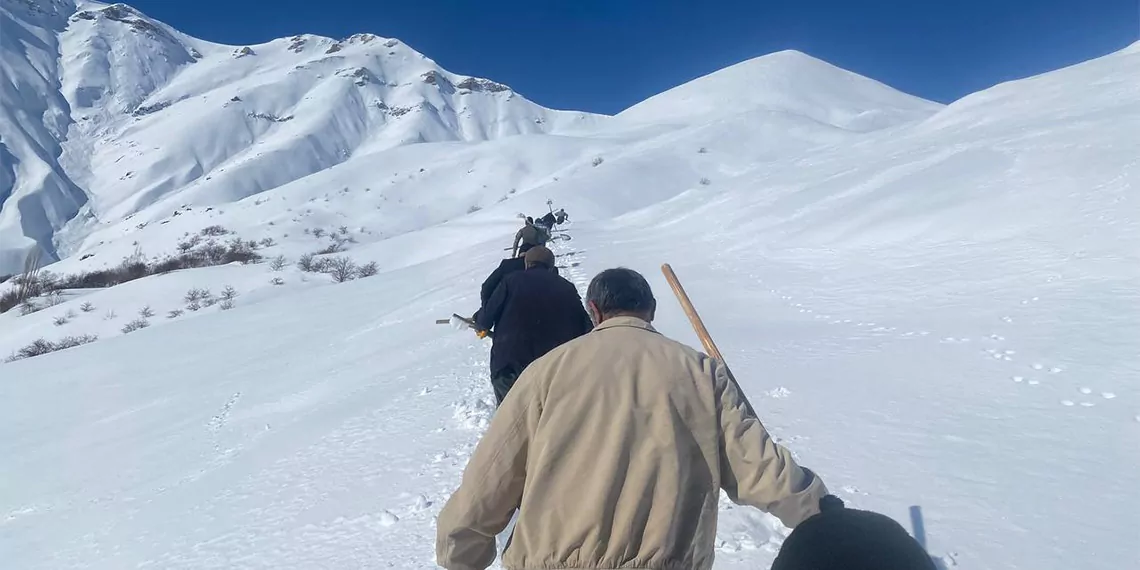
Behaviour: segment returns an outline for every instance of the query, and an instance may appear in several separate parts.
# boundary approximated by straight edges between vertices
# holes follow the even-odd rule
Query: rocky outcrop
[[[480,78],[468,77],[455,86],[459,89],[471,92],[501,92],[510,91],[510,87],[487,79]]]

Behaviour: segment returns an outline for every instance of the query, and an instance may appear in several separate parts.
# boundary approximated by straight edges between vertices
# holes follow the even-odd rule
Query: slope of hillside
[[[0,315],[0,332],[27,326],[19,335],[108,334],[97,343],[0,366],[0,479],[13,493],[0,494],[0,548],[18,568],[269,568],[360,567],[433,568],[434,516],[456,484],[471,449],[494,411],[486,373],[487,344],[432,320],[476,307],[478,286],[510,241],[516,212],[537,213],[551,197],[575,215],[571,240],[556,242],[564,273],[581,288],[600,269],[620,264],[646,272],[658,296],[661,332],[697,344],[656,268],[672,262],[767,427],[851,505],[884,512],[906,524],[910,506],[922,507],[930,552],[944,568],[1116,570],[1134,565],[1140,428],[1140,267],[1136,255],[1140,96],[1135,47],[1105,58],[976,94],[921,122],[867,135],[811,116],[758,106],[740,117],[712,117],[686,125],[604,125],[588,136],[527,136],[490,141],[419,144],[368,154],[378,173],[353,162],[210,211],[202,207],[92,235],[88,260],[68,259],[59,268],[115,263],[138,242],[151,255],[211,222],[279,241],[263,251],[296,257],[319,243],[303,229],[344,224],[358,240],[348,253],[384,266],[377,277],[334,286],[326,276],[240,264],[171,273],[96,292],[30,316]],[[766,568],[787,532],[774,518],[722,502],[716,569]],[[122,336],[117,328],[147,303],[158,312],[181,308],[186,288],[225,284],[240,291],[234,310],[209,308]],[[56,328],[49,320],[86,299],[98,308]]]
[[[0,81],[0,275],[12,273],[23,264],[25,252],[38,247],[51,257],[57,254],[53,241],[54,233],[77,213],[85,200],[84,194],[58,162],[63,151],[61,143],[72,122],[68,103],[60,91],[58,59],[58,34],[66,28],[69,4],[64,0],[13,0],[0,5]]]

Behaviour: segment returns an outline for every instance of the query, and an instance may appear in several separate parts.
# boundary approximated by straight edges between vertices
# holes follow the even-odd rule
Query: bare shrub
[[[85,313],[89,313],[95,311],[95,306],[90,302],[85,302],[80,306],[80,310]]]
[[[378,274],[378,264],[374,261],[358,267],[357,272],[357,277],[364,278],[374,276]]]
[[[69,318],[66,316],[59,316],[52,320],[55,326],[61,326],[65,325],[69,322]]]
[[[193,288],[188,291],[184,297],[184,301],[187,303],[191,303],[199,301],[202,299],[202,290],[197,288]]]
[[[21,316],[26,316],[42,310],[42,307],[37,306],[32,300],[30,298],[22,300],[19,306]]]
[[[36,311],[28,309],[35,306],[25,302],[44,291],[39,275],[41,254],[39,248],[35,248],[25,257],[24,272],[10,279],[17,287],[0,296],[0,313],[4,312],[13,308],[19,306],[22,316]]]
[[[221,236],[226,235],[230,233],[230,231],[223,227],[219,225],[212,225],[204,228],[200,231],[200,235],[205,236]]]
[[[711,181],[707,178],[701,178],[699,182],[702,185],[707,186],[711,184]]]
[[[343,246],[342,242],[335,241],[325,248],[317,252],[318,255],[337,253],[343,251]]]
[[[140,317],[144,318],[152,318],[155,314],[149,305],[147,305],[140,309],[138,313]]]
[[[6,359],[7,363],[26,358],[30,358],[51,352],[55,349],[53,344],[41,338],[34,341],[16,351],[13,355]]]
[[[204,307],[212,306],[215,302],[212,297],[212,293],[207,289],[191,288],[184,297],[186,304],[186,308],[191,311],[196,311]]]
[[[183,253],[187,253],[202,242],[202,235],[196,235],[192,236],[186,240],[182,241],[177,244],[177,249]]]
[[[220,310],[229,310],[234,308],[234,302],[231,300],[224,300],[219,304]]]
[[[255,241],[243,241],[239,237],[235,237],[227,243],[226,249],[222,257],[224,263],[228,263],[239,262],[245,264],[253,262],[260,261],[261,256],[254,251],[257,245]]]
[[[329,274],[335,282],[341,283],[356,278],[358,269],[356,265],[351,259],[346,256],[338,256],[328,260],[328,266],[325,272]]]
[[[700,147],[697,152],[700,154],[704,154],[708,153],[708,149],[705,147]]]
[[[338,227],[338,233],[342,235],[347,235],[349,232],[349,228],[343,225]]]
[[[482,208],[483,207],[477,205],[473,205],[468,208],[467,212],[468,214],[472,214],[481,210]]]
[[[175,309],[168,312],[166,319],[172,319],[177,318],[183,315],[183,310],[179,309]]]
[[[297,260],[297,268],[303,271],[311,273],[317,270],[313,266],[313,254],[309,253],[304,254],[300,257],[302,258]]]
[[[287,261],[284,255],[279,255],[271,260],[269,265],[271,270],[276,271],[280,271],[284,269],[287,265]]]
[[[146,319],[138,318],[127,323],[121,330],[122,333],[127,334],[150,326],[150,323]]]
[[[284,279],[283,279],[279,277],[275,277],[269,282],[273,285],[278,286],[284,285],[285,283]]]
[[[592,166],[596,167],[600,165],[604,162],[603,158],[599,156],[600,157],[595,157],[592,161]]]
[[[331,261],[327,258],[320,258],[314,260],[312,264],[313,271],[319,273],[327,273],[329,270]]]
[[[313,228],[311,232],[311,234],[315,237],[319,239],[325,235],[325,230],[322,228]]]
[[[74,347],[93,342],[98,339],[98,335],[79,335],[77,336],[67,336],[55,342],[50,342],[41,338],[21,348],[5,360],[7,362],[12,362],[45,354],[56,351]]]
[[[224,289],[220,292],[220,298],[225,301],[231,301],[240,294],[230,285],[226,285]]]
[[[260,240],[259,244],[263,247],[271,247],[276,245],[276,242],[271,237],[267,237]]]
[[[47,291],[46,298],[46,307],[51,307],[56,306],[64,302],[63,297],[63,292],[58,289]]]

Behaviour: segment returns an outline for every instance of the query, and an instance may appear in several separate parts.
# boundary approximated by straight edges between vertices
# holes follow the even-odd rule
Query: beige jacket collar
[[[598,331],[618,327],[627,327],[643,329],[652,332],[657,333],[656,329],[648,322],[639,318],[630,316],[620,316],[608,319],[595,327],[593,331]]]

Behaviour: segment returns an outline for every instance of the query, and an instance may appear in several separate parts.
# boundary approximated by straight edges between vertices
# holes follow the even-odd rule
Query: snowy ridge
[[[857,132],[867,132],[921,119],[938,110],[941,105],[901,93],[883,84],[836,67],[797,51],[787,50],[733,65],[650,98],[620,113],[619,118],[636,122],[694,123],[736,114],[758,108],[803,116],[822,123]]]

